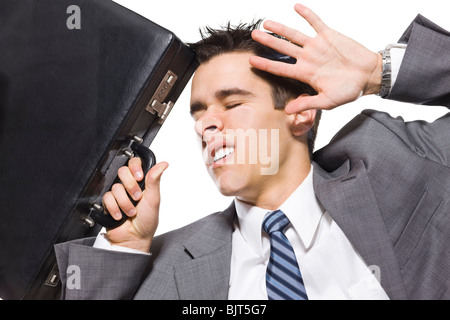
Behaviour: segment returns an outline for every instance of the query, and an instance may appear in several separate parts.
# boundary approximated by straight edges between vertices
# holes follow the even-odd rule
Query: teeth
[[[214,158],[214,162],[215,162],[227,156],[233,152],[234,150],[234,148],[230,147],[224,147],[226,148],[221,148],[217,150],[216,150]]]

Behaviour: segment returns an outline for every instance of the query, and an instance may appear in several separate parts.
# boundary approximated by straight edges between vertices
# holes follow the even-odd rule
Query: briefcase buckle
[[[147,109],[149,111],[153,114],[157,113],[160,118],[158,122],[158,123],[162,125],[166,119],[171,110],[172,110],[174,104],[171,100],[170,102],[161,104],[156,99],[152,102],[151,106],[153,111],[151,111]]]
[[[157,114],[159,118],[160,118],[158,122],[162,125],[170,112],[174,106],[174,102],[171,101],[165,102],[164,101],[172,89],[174,85],[178,78],[176,74],[170,70],[169,70],[164,77],[150,101],[146,108],[146,110],[153,114]]]

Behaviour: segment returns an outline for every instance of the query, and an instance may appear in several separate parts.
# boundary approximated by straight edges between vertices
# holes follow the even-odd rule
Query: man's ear
[[[313,126],[314,124],[317,110],[315,109],[309,109],[311,110],[307,110],[297,113],[291,115],[291,131],[293,135],[299,137],[306,134]]]

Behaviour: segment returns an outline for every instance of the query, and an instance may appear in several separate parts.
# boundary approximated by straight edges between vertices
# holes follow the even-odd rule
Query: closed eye
[[[224,108],[228,110],[231,109],[232,109],[241,105],[241,103],[237,103],[235,104],[229,105]]]

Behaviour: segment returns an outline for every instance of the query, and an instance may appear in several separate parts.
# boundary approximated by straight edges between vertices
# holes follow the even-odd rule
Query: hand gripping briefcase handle
[[[118,227],[122,225],[129,217],[121,210],[122,216],[121,220],[115,220],[109,213],[105,208],[99,205],[95,205],[92,209],[90,215],[93,220],[108,229],[113,229]],[[142,161],[142,167],[145,174],[156,164],[156,158],[153,152],[149,148],[138,143],[134,141],[129,148],[135,153],[128,156],[132,157],[136,155],[140,157]],[[145,175],[144,178],[138,184],[143,191],[145,187]],[[133,200],[130,196],[130,199],[135,206],[138,202]]]

